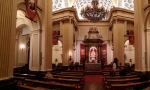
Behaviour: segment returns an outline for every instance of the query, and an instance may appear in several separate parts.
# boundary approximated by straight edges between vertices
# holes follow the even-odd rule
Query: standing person
[[[46,78],[53,78],[52,73],[51,75],[51,70],[49,68],[47,71]]]
[[[114,72],[116,69],[116,64],[117,63],[113,62],[113,68]]]

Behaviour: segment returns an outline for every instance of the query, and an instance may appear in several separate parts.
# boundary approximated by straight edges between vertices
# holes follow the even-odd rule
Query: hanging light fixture
[[[104,19],[108,18],[109,14],[109,10],[105,9],[103,6],[99,6],[99,4],[97,0],[93,0],[91,4],[92,5],[88,5],[88,4],[84,7],[82,7],[80,15],[84,18],[86,18],[91,21],[91,22],[96,23]]]

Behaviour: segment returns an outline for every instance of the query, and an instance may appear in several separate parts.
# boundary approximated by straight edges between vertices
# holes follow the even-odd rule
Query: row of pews
[[[119,76],[119,74],[120,71],[116,71],[115,73],[119,73],[117,74],[115,75],[117,76],[110,76],[107,74],[111,72],[109,71],[103,71],[103,74],[102,81],[105,86],[106,89],[107,87],[107,90],[137,90],[135,89],[144,85],[150,84],[150,81],[138,82],[140,78],[136,75],[127,74],[127,76]],[[146,88],[145,90],[147,90]]]
[[[62,90],[82,90],[82,89],[84,85],[84,72],[63,72],[61,73],[56,73],[54,76],[53,74],[53,78],[51,78],[43,77],[43,80],[42,81],[38,80],[35,79],[36,75],[26,74],[14,73],[14,75],[16,79],[17,80],[19,85],[18,86],[19,90],[57,90],[55,89]]]

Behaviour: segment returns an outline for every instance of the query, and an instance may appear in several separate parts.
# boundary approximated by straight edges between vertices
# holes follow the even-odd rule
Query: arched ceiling
[[[80,11],[80,9],[85,5],[92,2],[92,0],[52,0],[53,6],[52,4],[53,10],[53,11],[61,9],[68,7],[72,7],[73,5],[77,10],[79,15]],[[134,0],[98,0],[100,5],[103,5],[105,8],[110,10],[113,6],[115,7],[119,7],[127,9],[134,10]]]

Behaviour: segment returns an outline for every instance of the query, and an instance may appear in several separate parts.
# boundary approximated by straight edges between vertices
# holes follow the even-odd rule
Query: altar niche
[[[102,57],[102,48],[104,40],[103,42],[102,37],[103,39],[102,35],[99,35],[99,33],[97,29],[93,27],[91,27],[88,33],[88,36],[85,35],[84,41],[83,42],[85,46],[85,63],[101,63]]]
[[[92,63],[96,62],[97,64],[97,48],[95,47],[91,47],[90,50],[89,55],[90,59],[89,57],[89,62],[94,62]]]

